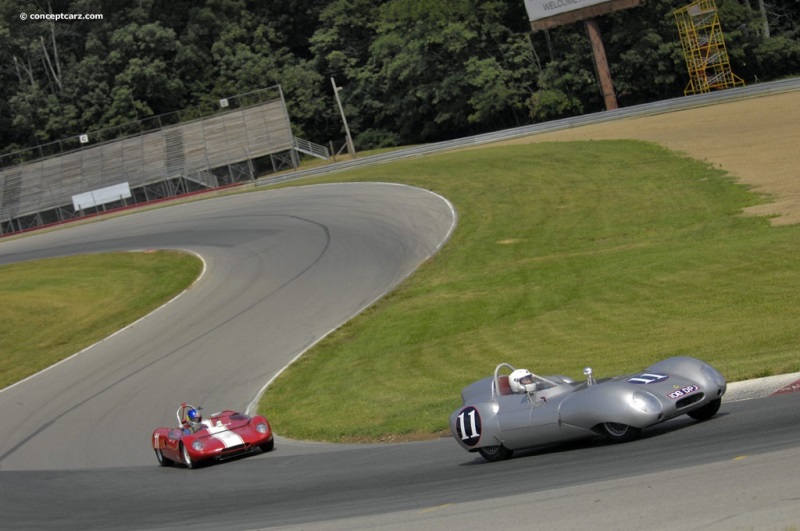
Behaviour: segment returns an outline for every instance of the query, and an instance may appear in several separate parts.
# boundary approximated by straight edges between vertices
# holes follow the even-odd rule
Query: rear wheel
[[[490,462],[495,462],[505,460],[509,458],[512,455],[513,451],[508,449],[502,445],[498,445],[496,446],[491,446],[479,448],[478,451],[484,459]]]
[[[625,424],[608,422],[600,425],[601,431],[606,438],[613,442],[617,443],[628,442],[638,438],[642,430]]]
[[[692,418],[696,420],[702,421],[707,420],[711,418],[719,411],[721,404],[721,398],[719,398],[698,409],[689,412],[687,415]]]
[[[181,445],[181,446],[183,461],[187,468],[191,469],[195,467],[195,462],[194,464],[192,460],[185,445]]]
[[[160,448],[156,449],[155,450],[156,456],[159,464],[163,467],[168,467],[173,465],[174,461],[163,456],[163,454]]]

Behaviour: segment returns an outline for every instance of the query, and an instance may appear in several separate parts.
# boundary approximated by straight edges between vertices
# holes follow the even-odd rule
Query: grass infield
[[[451,241],[400,288],[320,343],[281,375],[266,392],[259,408],[273,420],[278,432],[293,438],[338,441],[398,440],[429,437],[444,431],[449,413],[459,405],[461,387],[491,372],[501,360],[544,374],[564,374],[580,379],[583,367],[591,365],[599,377],[639,370],[656,360],[673,355],[693,355],[714,364],[731,380],[800,370],[800,290],[799,226],[771,227],[767,219],[741,216],[741,210],[762,200],[721,171],[651,144],[635,141],[592,141],[500,147],[446,154],[351,172],[346,179],[401,182],[430,189],[453,201],[460,221]],[[313,182],[346,180],[342,175]]]
[[[386,181],[429,188],[454,202],[460,222],[448,244],[395,291],[328,337],[286,370],[265,393],[260,405],[278,433],[292,438],[337,441],[403,440],[441,435],[464,385],[491,372],[501,360],[540,373],[580,377],[583,367],[591,364],[597,377],[635,371],[662,357],[687,354],[712,362],[730,381],[800,370],[800,290],[799,225],[772,227],[766,218],[741,216],[742,209],[764,201],[718,169],[641,141],[591,141],[503,146],[422,157],[299,182]],[[86,291],[86,280],[64,278],[53,286],[48,272],[37,270],[60,260],[24,265],[29,284],[45,301],[62,293],[42,311],[7,278],[17,265],[0,267],[0,307],[4,307],[0,345],[2,374],[30,374],[29,365],[46,366],[85,347],[144,314],[189,284],[199,270],[191,258],[175,253],[156,253],[160,258],[185,264],[180,278],[166,279],[163,272],[139,263],[103,282],[90,282],[98,291],[78,302],[73,295]],[[99,308],[129,298],[142,285],[152,300],[91,323],[63,331],[62,318],[89,304]],[[137,253],[109,255],[89,279],[112,270]],[[36,333],[10,333],[33,315],[37,317]],[[63,260],[99,260],[99,256]]]
[[[51,259],[0,266],[0,389],[27,377],[97,342],[154,310],[189,286],[202,271],[202,263],[196,256],[170,251],[97,254]]]

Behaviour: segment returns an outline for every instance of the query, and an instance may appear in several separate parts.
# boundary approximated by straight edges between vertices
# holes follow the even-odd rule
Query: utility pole
[[[333,77],[331,77],[331,81],[338,106],[342,119],[344,126],[346,134],[346,141],[349,154],[354,158],[356,158],[356,154],[349,129],[346,119],[342,104],[339,96],[339,92],[343,88],[337,86]]]

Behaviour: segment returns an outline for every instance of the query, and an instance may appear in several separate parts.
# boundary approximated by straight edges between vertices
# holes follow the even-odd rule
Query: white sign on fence
[[[104,204],[122,200],[131,197],[131,194],[128,182],[98,189],[88,192],[72,196],[73,205],[76,211]]]

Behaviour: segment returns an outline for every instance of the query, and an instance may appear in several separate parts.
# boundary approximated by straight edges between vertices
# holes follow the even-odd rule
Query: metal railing
[[[319,158],[326,160],[331,157],[327,147],[296,137],[294,137],[294,147],[297,151]]]

